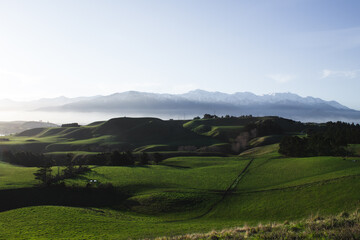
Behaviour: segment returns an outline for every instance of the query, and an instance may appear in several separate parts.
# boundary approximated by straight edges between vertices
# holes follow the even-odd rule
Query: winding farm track
[[[291,189],[302,188],[312,186],[318,184],[324,184],[336,181],[343,179],[350,178],[360,177],[360,174],[344,176],[336,178],[334,178],[307,183],[291,186],[276,188],[265,189],[261,190],[249,191],[242,191],[238,192],[234,191],[241,180],[247,173],[250,166],[253,163],[254,159],[253,157],[245,167],[234,180],[231,184],[223,193],[221,199],[220,199],[211,205],[205,212],[200,215],[191,218],[179,220],[169,221],[170,222],[177,222],[197,219],[201,218],[207,215],[208,214],[218,205],[230,194],[248,194],[264,192],[278,191]],[[256,168],[259,167],[258,165]]]
[[[236,187],[240,181],[246,174],[249,167],[252,163],[254,159],[255,158],[252,158],[242,171],[241,171],[237,177],[232,183],[226,190],[223,194],[220,200],[219,200],[212,205],[211,205],[207,211],[202,214],[190,219],[197,219],[205,216],[211,212],[214,208],[224,200],[226,196],[230,194]]]
[[[202,214],[191,218],[179,220],[167,221],[165,222],[178,222],[191,220],[198,219],[205,216],[211,212],[214,208],[224,200],[226,196],[233,192],[236,187],[240,181],[246,174],[249,167],[252,163],[254,159],[253,157],[243,169],[236,178],[231,184],[225,191],[222,195],[221,199],[220,199],[214,203],[208,208],[206,212],[202,213]]]

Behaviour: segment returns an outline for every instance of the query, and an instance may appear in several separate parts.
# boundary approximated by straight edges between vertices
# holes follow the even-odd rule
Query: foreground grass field
[[[194,239],[192,240],[201,239],[245,239],[360,239],[360,215],[358,210],[350,214],[346,212],[344,212],[336,216],[330,216],[324,217],[317,215],[312,216],[305,220],[293,222],[286,221],[282,223],[259,224],[258,226],[245,226],[228,229],[224,229],[220,231],[213,231],[206,233],[195,233],[170,237],[160,237],[155,239],[160,240],[171,240]]]
[[[233,157],[179,157],[166,159],[159,165],[124,167],[94,167],[92,171],[76,179],[70,179],[65,182],[67,186],[85,187],[90,179],[95,179],[102,184],[111,184],[117,192],[124,194],[124,199],[114,204],[103,207],[32,206],[0,212],[0,239],[42,239],[122,239],[180,235],[195,232],[208,232],[214,229],[219,230],[225,228],[274,222],[295,221],[319,214],[328,216],[345,211],[350,212],[360,207],[360,158],[327,157],[285,158],[278,153],[278,144],[255,148]],[[6,164],[0,164],[0,189],[7,189],[11,186],[18,187],[29,187],[36,183],[32,178],[33,168],[16,167]]]

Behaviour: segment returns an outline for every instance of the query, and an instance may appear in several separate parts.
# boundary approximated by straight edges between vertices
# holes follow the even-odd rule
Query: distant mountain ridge
[[[62,97],[51,99],[41,99],[36,102],[49,103],[49,107],[60,106],[64,108],[72,108],[72,106],[79,105],[92,104],[93,102],[108,103],[119,101],[124,101],[129,102],[129,100],[134,101],[148,100],[157,101],[176,101],[174,102],[186,101],[202,103],[219,104],[230,104],[238,106],[253,104],[287,104],[292,103],[312,105],[323,104],[331,106],[337,109],[349,109],[349,108],[334,101],[326,101],[319,98],[309,97],[300,97],[299,95],[291,93],[277,93],[261,95],[256,95],[250,92],[237,92],[233,94],[229,94],[220,92],[210,92],[198,89],[182,94],[163,94],[143,92],[133,91],[128,91],[120,93],[116,93],[105,96],[70,98]]]
[[[58,125],[51,123],[47,122],[31,121],[10,121],[6,122],[4,121],[0,121],[0,135],[5,135],[14,134],[27,130],[35,128],[41,128],[54,127],[58,127]]]
[[[233,94],[229,94],[218,92],[209,92],[199,89],[180,95],[190,100],[194,100],[202,102],[218,102],[231,103],[235,105],[257,104],[272,103],[277,103],[296,102],[304,104],[327,104],[333,107],[340,109],[350,109],[334,101],[326,101],[319,98],[309,97],[300,97],[299,95],[291,93],[279,93],[267,94],[260,96],[254,94],[250,92],[237,92]]]
[[[148,116],[166,118],[170,118],[183,115],[189,117],[200,116],[206,113],[220,115],[232,115],[236,116],[245,115],[264,116],[269,115],[290,118],[295,120],[320,122],[325,121],[335,121],[360,122],[360,112],[349,108],[335,101],[326,101],[319,98],[309,97],[302,97],[296,94],[290,93],[277,93],[261,95],[257,95],[250,92],[239,92],[231,94],[219,92],[210,92],[198,89],[182,94],[163,94],[133,91],[129,91],[103,96],[82,97],[74,98],[59,97],[52,99],[42,99],[17,105],[27,106],[27,110],[61,112],[90,112],[111,113],[118,114],[118,116]]]

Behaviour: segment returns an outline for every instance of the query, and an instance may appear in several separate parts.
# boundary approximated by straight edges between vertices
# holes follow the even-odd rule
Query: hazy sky
[[[247,0],[216,0],[161,0],[96,1],[86,0],[30,1],[0,0],[0,98],[25,99],[34,99],[42,97],[103,95],[130,90],[156,92],[181,93],[198,88],[211,91],[220,91],[229,93],[247,91],[262,94],[277,92],[292,92],[304,96],[312,96],[336,101],[360,110],[360,1],[340,0]]]

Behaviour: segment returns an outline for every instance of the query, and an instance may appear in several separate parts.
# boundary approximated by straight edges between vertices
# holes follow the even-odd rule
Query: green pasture
[[[73,179],[65,180],[66,187],[84,187],[94,178],[99,182],[90,187],[95,188],[111,183],[116,192],[125,194],[126,198],[118,203],[101,208],[90,207],[34,206],[0,212],[0,239],[49,239],[134,239],[169,235],[176,235],[194,232],[207,232],[212,230],[245,225],[243,224],[255,225],[259,223],[279,222],[303,219],[315,214],[328,215],[337,214],[343,211],[351,211],[360,207],[360,157],[329,157],[287,158],[278,153],[278,144],[272,144],[247,150],[238,156],[230,157],[202,157],[196,156],[168,158],[156,165],[118,167],[102,166],[92,166],[92,171]],[[21,188],[32,187],[36,182],[33,177],[34,168],[26,168],[0,163],[0,189]],[[88,152],[72,152],[80,155]],[[63,152],[54,152],[52,154],[63,154]]]
[[[360,186],[360,176],[348,176],[330,181],[314,183],[306,185],[300,185],[289,188],[248,192],[236,192],[220,203],[206,218],[211,219],[218,219],[219,221],[240,222],[246,222],[250,224],[276,222],[282,222],[286,220],[297,220],[317,215],[330,215],[339,213],[343,211],[352,211],[360,207],[360,193],[358,190]]]
[[[107,209],[62,207],[56,206],[42,206],[40,207],[30,207],[18,209],[0,213],[0,239],[133,239],[152,238],[160,236],[172,236],[186,233],[197,232],[206,232],[212,229],[220,229],[228,225],[218,221],[200,220],[196,220],[172,222],[160,220],[155,217],[150,217]]]
[[[238,191],[252,191],[266,189],[286,187],[299,185],[314,182],[337,178],[345,176],[360,174],[360,158],[351,158],[345,159],[341,157],[312,157],[308,158],[272,158],[256,159],[241,182],[238,186]]]
[[[29,168],[11,165],[11,164],[0,162],[0,190],[3,189],[12,189],[17,188],[32,187],[33,185],[37,183],[37,182],[34,178],[33,174],[36,170],[36,168]]]
[[[360,144],[349,144],[348,146],[348,150],[354,154],[355,155],[360,156]]]
[[[155,192],[167,190],[176,191],[176,190],[183,191],[203,191],[201,192],[221,191],[225,190],[232,182],[246,165],[249,160],[237,157],[178,157],[165,160],[161,165],[132,166],[126,167],[96,167],[89,173],[82,176],[84,178],[67,180],[66,184],[84,186],[89,179],[95,179],[102,183],[111,183],[116,187],[123,190],[128,191],[135,195],[150,192]]]

